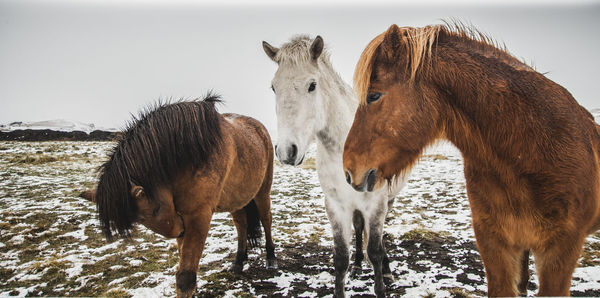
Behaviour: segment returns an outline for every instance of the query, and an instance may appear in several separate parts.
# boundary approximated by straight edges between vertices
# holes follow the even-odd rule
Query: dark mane
[[[221,147],[222,139],[220,124],[220,114],[216,111],[215,104],[221,102],[219,96],[208,93],[203,100],[183,101],[172,103],[158,103],[144,110],[129,123],[118,143],[109,155],[109,159],[99,169],[100,175],[96,196],[99,217],[104,234],[110,240],[112,236],[111,231],[116,231],[122,236],[127,237],[137,216],[137,207],[129,193],[133,183],[143,187],[148,197],[152,200],[156,186],[163,186],[173,182],[177,173],[187,168],[197,169],[207,162],[213,153]]]

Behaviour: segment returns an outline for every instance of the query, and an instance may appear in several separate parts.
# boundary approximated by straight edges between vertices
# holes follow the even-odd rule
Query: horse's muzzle
[[[355,184],[352,179],[352,176],[348,170],[346,170],[346,181],[357,191],[361,192],[370,191],[368,192],[373,191],[374,187],[376,183],[376,170],[374,169],[369,169],[365,174],[361,183],[359,184]]]
[[[298,149],[297,145],[293,144],[292,144],[288,147],[281,148],[276,145],[275,146],[275,154],[280,161],[285,164],[289,165],[296,166],[302,163],[304,159],[304,154],[299,162],[297,162],[298,154]],[[283,149],[284,150],[279,150],[279,149]]]

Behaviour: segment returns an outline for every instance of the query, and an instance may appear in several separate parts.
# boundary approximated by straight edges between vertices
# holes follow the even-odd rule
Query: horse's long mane
[[[111,240],[111,231],[116,231],[122,236],[127,237],[137,216],[137,207],[129,192],[133,184],[142,186],[147,196],[152,200],[157,186],[164,186],[173,182],[177,174],[185,170],[198,168],[207,163],[212,154],[218,150],[222,143],[220,124],[220,114],[216,111],[215,104],[221,102],[219,96],[208,93],[203,100],[181,101],[170,104],[158,103],[141,111],[138,117],[134,117],[128,124],[122,136],[109,155],[109,160],[99,167],[100,177],[97,188],[96,199],[100,222],[105,236]]]
[[[422,28],[404,27],[400,28],[401,32],[405,34],[405,38],[402,40],[408,50],[406,53],[407,69],[410,75],[412,81],[426,65],[426,61],[431,61],[432,55],[432,49],[441,42],[445,42],[454,41],[454,45],[465,51],[476,52],[486,57],[493,57],[519,70],[534,70],[529,66],[516,58],[508,51],[504,45],[501,45],[493,39],[472,26],[464,24],[458,21],[446,22],[442,25],[427,26]],[[368,91],[374,61],[377,51],[383,42],[386,35],[391,28],[387,31],[382,33],[376,37],[370,42],[362,53],[357,64],[354,76],[354,88],[361,104],[365,104],[367,89]]]

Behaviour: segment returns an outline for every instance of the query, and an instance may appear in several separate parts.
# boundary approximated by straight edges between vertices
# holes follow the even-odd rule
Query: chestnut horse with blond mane
[[[354,186],[370,184],[362,189],[379,189],[411,169],[426,146],[440,139],[450,140],[462,153],[468,194],[477,245],[485,268],[489,296],[513,296],[527,291],[529,252],[533,253],[539,278],[539,296],[569,295],[570,281],[586,237],[600,228],[600,127],[589,112],[579,105],[567,90],[518,60],[475,29],[458,26],[441,25],[415,28],[393,26],[371,41],[362,54],[355,72],[355,89],[359,96],[360,104],[345,144],[343,160],[344,168]]]
[[[139,118],[133,120],[100,169],[101,174],[96,191],[86,191],[80,196],[96,202],[102,230],[109,241],[115,232],[127,238],[135,223],[140,223],[155,232],[169,238],[177,238],[180,259],[176,275],[177,297],[191,297],[196,289],[196,274],[214,212],[231,212],[238,236],[238,249],[236,258],[231,268],[234,273],[240,273],[247,258],[247,240],[256,243],[260,236],[260,222],[264,227],[266,241],[267,267],[277,268],[271,231],[270,193],[273,171],[273,148],[268,132],[262,124],[253,118],[235,114],[219,114],[214,105],[220,101],[218,96],[208,94],[204,99],[157,106],[142,113]]]

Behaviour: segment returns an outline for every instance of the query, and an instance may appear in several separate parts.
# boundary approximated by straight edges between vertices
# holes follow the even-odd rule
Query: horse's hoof
[[[350,273],[350,277],[353,279],[355,279],[359,277],[362,273],[362,268],[361,266],[353,265],[352,266]]]
[[[393,273],[385,273],[387,274],[383,274],[383,280],[385,285],[388,286],[394,283],[395,280],[392,274]]]
[[[278,269],[277,259],[267,259],[267,261],[266,268],[269,269]]]
[[[241,274],[243,270],[243,263],[242,265],[238,264],[233,264],[230,269],[230,273],[231,272],[235,274]]]

